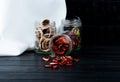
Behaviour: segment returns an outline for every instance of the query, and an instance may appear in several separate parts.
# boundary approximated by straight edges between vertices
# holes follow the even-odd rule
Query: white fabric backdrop
[[[30,48],[34,48],[35,35],[34,30],[35,32],[35,27],[34,25],[36,21],[40,21],[40,19],[47,18],[48,18],[56,22],[56,27],[58,28],[61,22],[61,20],[65,18],[66,16],[66,7],[65,0],[0,0],[0,56],[15,56],[19,55],[25,51],[26,50]]]

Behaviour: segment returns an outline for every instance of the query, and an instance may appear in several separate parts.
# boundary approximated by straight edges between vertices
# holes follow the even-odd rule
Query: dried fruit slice
[[[58,69],[60,67],[57,65],[52,65],[51,68],[54,69]]]
[[[45,68],[51,68],[51,65],[47,64],[49,65],[45,65]]]
[[[42,57],[42,60],[46,61],[46,62],[50,60],[50,57]]]

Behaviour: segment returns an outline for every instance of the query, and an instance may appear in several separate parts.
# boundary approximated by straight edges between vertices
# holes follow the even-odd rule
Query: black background
[[[83,65],[83,70],[87,71],[87,73],[85,76],[84,81],[82,82],[107,82],[120,82],[120,0],[66,0],[67,8],[67,17],[65,18],[70,18],[75,16],[79,16],[80,17],[82,21],[81,36],[82,44],[81,42],[82,47],[80,50],[80,56],[81,62],[83,61],[87,62],[86,67],[84,66]],[[89,80],[85,81],[85,78],[90,78]],[[92,73],[94,76],[91,77]],[[87,70],[86,69],[87,67]]]
[[[82,41],[82,45],[86,46],[90,45],[90,46],[92,45],[97,46],[101,45],[106,46],[120,46],[120,0],[66,0],[67,8],[67,18],[69,18],[73,16],[78,16],[80,17],[82,21],[82,25],[83,25],[81,30],[82,34],[81,32]]]

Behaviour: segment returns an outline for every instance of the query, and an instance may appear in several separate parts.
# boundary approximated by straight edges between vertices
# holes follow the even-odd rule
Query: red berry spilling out
[[[46,62],[47,62],[49,63],[45,65],[45,68],[58,69],[60,67],[65,66],[69,67],[73,66],[73,62],[78,62],[80,60],[75,58],[74,58],[70,56],[60,56],[58,57],[58,56],[53,58],[47,57],[42,57],[42,59]],[[46,60],[46,58],[48,59],[50,60]]]

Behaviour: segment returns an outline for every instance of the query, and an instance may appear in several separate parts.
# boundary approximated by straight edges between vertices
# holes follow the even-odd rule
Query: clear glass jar
[[[80,29],[82,25],[81,19],[80,18],[76,16],[76,17],[71,18],[67,19],[63,19],[61,22],[60,33],[62,33],[64,31],[72,31],[73,28],[78,28],[80,31]]]
[[[82,25],[82,23],[80,17],[76,17],[78,16],[67,19],[62,20],[60,31],[60,33],[62,33],[68,31],[72,32],[76,35],[78,36],[79,40],[78,47],[76,48],[80,48],[81,46],[80,45],[81,41],[81,37],[80,33],[82,32],[80,32]]]
[[[50,41],[50,46],[49,44],[52,53],[53,55],[58,56],[69,55],[73,49],[77,48],[77,47],[79,40],[77,35],[72,32],[68,31],[66,32],[65,32],[61,34],[53,36],[51,40]]]
[[[39,54],[49,54],[50,52],[49,43],[51,39],[56,33],[56,29],[55,22],[48,19],[42,19],[44,20],[40,20],[42,21],[34,27],[36,28],[35,33],[36,38],[35,41],[36,39],[35,44],[35,52]]]

